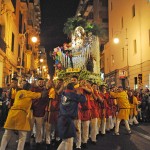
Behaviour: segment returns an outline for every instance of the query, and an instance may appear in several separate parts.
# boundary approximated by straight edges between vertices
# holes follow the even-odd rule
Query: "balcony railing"
[[[21,2],[26,2],[27,4],[27,0],[21,0]]]
[[[22,4],[21,5],[25,7],[28,7],[28,1],[26,0],[21,0]]]
[[[0,47],[2,50],[2,51],[6,53],[6,44],[4,40],[0,37]]]
[[[29,3],[34,3],[34,0],[29,0]]]

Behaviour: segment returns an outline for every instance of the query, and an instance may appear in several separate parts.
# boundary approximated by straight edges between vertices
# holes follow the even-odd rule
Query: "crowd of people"
[[[51,149],[54,143],[58,146],[57,150],[68,150],[86,148],[88,147],[87,143],[89,142],[94,145],[96,145],[98,135],[105,136],[108,132],[113,131],[114,135],[119,136],[120,134],[119,130],[120,124],[123,120],[125,126],[128,134],[132,134],[131,127],[133,125],[139,125],[139,122],[146,122],[150,121],[150,93],[148,88],[138,91],[130,89],[124,90],[122,86],[109,88],[105,85],[98,86],[96,83],[93,83],[89,80],[81,80],[79,81],[77,76],[72,76],[65,85],[63,79],[59,79],[55,82],[50,80],[45,81],[41,78],[38,79],[36,84],[30,84],[24,79],[19,88],[17,78],[12,78],[11,83],[6,88],[0,89],[1,96],[0,103],[0,127],[4,126],[5,130],[1,143],[0,150],[5,150],[12,134],[17,133],[19,138],[17,150],[23,150],[25,146],[30,148],[31,139],[35,137],[36,148],[40,150],[43,142],[47,150]]]

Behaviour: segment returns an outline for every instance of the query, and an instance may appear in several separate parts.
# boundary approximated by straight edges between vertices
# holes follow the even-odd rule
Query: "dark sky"
[[[41,45],[45,47],[47,54],[49,70],[50,75],[53,76],[54,72],[53,61],[50,57],[49,54],[50,49],[52,52],[54,48],[58,46],[62,46],[64,42],[68,42],[68,38],[67,37],[63,32],[64,24],[67,20],[67,18],[69,18],[75,16],[76,10],[78,6],[79,0],[41,0],[41,16],[42,20],[41,27]]]
[[[75,15],[79,0],[41,0],[42,21],[41,26],[41,45],[44,45],[47,51],[48,50],[53,50],[55,47],[63,45],[63,43],[67,41],[67,37],[63,32],[64,23],[67,21],[67,18],[72,17]]]

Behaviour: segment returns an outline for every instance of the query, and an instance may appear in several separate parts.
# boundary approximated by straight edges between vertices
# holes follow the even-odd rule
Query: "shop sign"
[[[122,79],[127,77],[127,71],[122,69],[120,70],[119,71],[119,78],[123,78]]]
[[[80,68],[70,68],[66,69],[67,74],[68,73],[75,72],[80,72]]]

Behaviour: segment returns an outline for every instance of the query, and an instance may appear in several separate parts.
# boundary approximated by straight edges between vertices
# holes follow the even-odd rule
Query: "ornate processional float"
[[[64,43],[63,46],[54,48],[53,55],[52,53],[53,58],[55,61],[55,76],[54,78],[58,77],[61,78],[68,78],[68,76],[72,76],[74,74],[78,75],[80,80],[81,79],[89,79],[96,83],[101,84],[102,81],[100,77],[100,53],[99,38],[98,36],[103,34],[105,37],[105,33],[98,25],[91,23],[80,17],[72,17],[74,18],[69,18],[65,24],[64,29],[64,33],[67,34],[71,41],[70,43]]]

